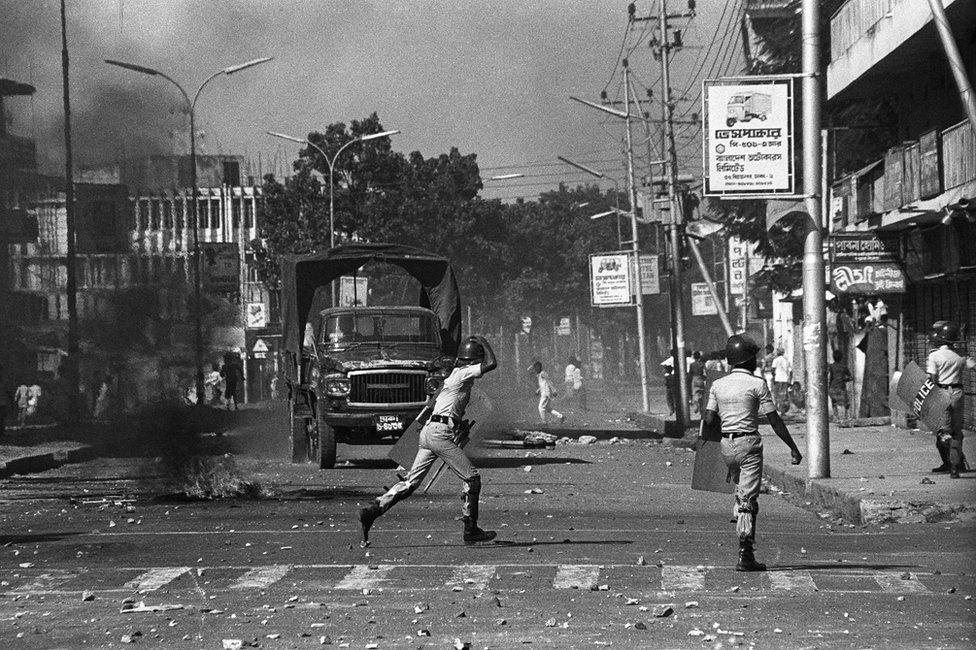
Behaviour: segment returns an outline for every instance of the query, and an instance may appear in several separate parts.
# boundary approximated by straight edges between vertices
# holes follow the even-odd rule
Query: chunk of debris
[[[95,595],[90,591],[83,591],[81,597],[82,601],[86,602],[95,601]]]
[[[634,623],[633,628],[639,630],[646,630],[648,629],[646,624],[642,622],[639,621]]]
[[[465,641],[461,641],[459,638],[455,638],[453,646],[454,650],[470,650],[470,643]]]
[[[688,601],[684,605],[686,609],[698,608],[699,606],[699,602],[697,601]]]
[[[659,618],[663,618],[668,617],[674,614],[674,608],[670,605],[663,605],[656,608],[654,612],[654,616]]]
[[[158,612],[184,609],[184,605],[180,604],[162,604],[146,605],[144,601],[140,601],[135,603],[125,603],[119,613],[135,613]]]
[[[583,435],[578,438],[577,442],[582,445],[589,445],[594,444],[597,440],[596,436],[588,435]]]
[[[223,650],[240,650],[243,648],[244,644],[242,639],[222,639],[222,646]]]
[[[552,618],[550,618],[545,622],[545,626],[548,627],[555,627],[557,623],[556,624],[556,620],[553,616]]]

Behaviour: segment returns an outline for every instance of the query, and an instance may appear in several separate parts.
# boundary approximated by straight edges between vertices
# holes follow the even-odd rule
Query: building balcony
[[[917,141],[906,143],[888,150],[884,157],[859,170],[836,181],[832,186],[833,206],[833,230],[896,229],[939,222],[945,215],[947,207],[967,202],[976,202],[976,137],[967,119],[943,130],[934,129],[922,134]]]
[[[827,99],[847,94],[870,96],[890,88],[908,71],[932,54],[941,55],[941,46],[928,4],[923,0],[847,0],[832,16],[830,22],[830,61],[827,72]],[[969,0],[943,0],[949,22],[958,40],[965,43],[976,20],[976,4]]]

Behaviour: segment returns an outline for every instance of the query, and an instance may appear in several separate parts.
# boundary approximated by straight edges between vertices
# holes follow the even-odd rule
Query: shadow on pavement
[[[527,465],[572,464],[590,464],[591,461],[574,458],[545,458],[533,457],[529,458],[485,456],[472,456],[471,460],[478,469],[517,468]],[[387,459],[366,458],[362,459],[348,458],[345,462],[337,465],[334,470],[363,469],[395,469],[399,466],[394,461]]]

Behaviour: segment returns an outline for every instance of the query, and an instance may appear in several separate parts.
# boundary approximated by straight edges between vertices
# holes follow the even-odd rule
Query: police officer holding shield
[[[733,335],[728,340],[726,347],[726,358],[733,371],[712,383],[709,394],[703,423],[709,427],[721,426],[721,443],[722,455],[736,485],[733,514],[739,539],[739,555],[736,571],[764,571],[767,567],[755,560],[754,547],[759,494],[763,467],[763,444],[758,429],[760,415],[765,415],[776,434],[791,450],[793,465],[801,463],[802,456],[776,409],[769,389],[764,379],[755,375],[759,346],[746,335]]]
[[[960,327],[952,321],[941,320],[933,323],[930,335],[931,344],[936,347],[928,354],[926,369],[930,380],[944,390],[949,398],[949,403],[940,416],[940,424],[936,434],[936,446],[943,463],[931,471],[935,473],[949,472],[951,478],[959,478],[959,472],[965,469],[966,464],[962,449],[963,435],[963,371],[976,368],[976,361],[972,357],[959,355],[953,348],[953,343],[960,339]]]

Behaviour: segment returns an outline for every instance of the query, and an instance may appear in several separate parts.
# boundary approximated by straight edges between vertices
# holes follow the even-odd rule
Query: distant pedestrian
[[[548,375],[540,361],[536,361],[529,369],[537,375],[538,385],[536,393],[539,397],[538,410],[542,424],[548,424],[550,414],[556,417],[561,423],[565,421],[565,415],[552,408],[552,402],[558,394],[551,382]]]
[[[949,321],[937,321],[932,325],[930,339],[935,348],[928,355],[926,367],[930,380],[948,393],[949,403],[941,415],[941,422],[936,434],[936,446],[943,463],[932,470],[934,473],[949,472],[951,478],[959,478],[959,472],[967,468],[962,446],[964,436],[963,431],[964,407],[962,400],[963,394],[963,371],[976,369],[976,361],[972,357],[959,355],[953,348],[953,343],[959,340],[960,330],[956,323]]]
[[[458,444],[458,430],[462,423],[475,380],[496,368],[497,363],[493,350],[485,338],[476,336],[470,338],[460,346],[454,368],[444,382],[443,387],[429,402],[418,418],[424,418],[425,423],[419,435],[418,452],[407,477],[396,484],[359,513],[363,547],[369,545],[369,531],[376,520],[396,503],[410,496],[419,485],[435,460],[439,458],[464,482],[462,514],[464,524],[463,541],[467,545],[490,541],[495,538],[496,533],[478,528],[481,476]]]
[[[219,364],[213,363],[210,371],[204,376],[204,402],[210,404],[219,404],[221,401],[221,387],[222,379]]]
[[[20,384],[16,390],[14,398],[18,411],[18,427],[25,427],[28,415],[28,411],[30,396],[30,392],[29,387],[25,384]]]
[[[803,416],[805,409],[805,393],[800,382],[794,380],[788,389],[788,397],[791,409],[796,411],[798,416]]]
[[[721,447],[723,458],[736,485],[734,514],[739,541],[739,556],[736,571],[764,571],[767,567],[755,560],[754,545],[758,512],[758,499],[763,471],[763,442],[758,430],[759,416],[764,414],[777,436],[790,448],[792,465],[800,464],[802,457],[786,426],[777,411],[768,388],[762,379],[754,375],[757,365],[758,345],[746,336],[734,335],[727,340],[726,357],[733,369],[731,373],[714,381],[710,388],[704,421],[706,427],[721,427]]]
[[[773,394],[776,406],[778,410],[785,412],[789,410],[788,389],[792,379],[792,368],[785,356],[783,348],[778,348],[775,356],[771,363],[773,374]]]
[[[831,400],[832,412],[836,420],[838,416],[838,407],[843,408],[843,416],[845,420],[850,418],[849,407],[849,397],[847,384],[853,380],[849,369],[844,361],[844,356],[841,350],[837,349],[833,351],[833,361],[828,368],[828,396]]]
[[[564,380],[567,396],[576,406],[579,412],[586,412],[587,408],[586,401],[586,394],[582,374],[581,363],[578,358],[571,356],[566,367]]]
[[[691,388],[691,405],[695,414],[700,416],[703,410],[703,406],[704,392],[706,383],[705,378],[705,364],[702,360],[702,353],[699,351],[694,351],[692,355],[693,361],[689,364],[688,371]]]
[[[238,401],[237,397],[239,385],[243,379],[243,374],[240,363],[236,361],[227,361],[221,369],[220,374],[224,382],[225,389],[224,396],[227,408],[229,411],[233,400],[234,410],[238,410]]]
[[[669,411],[669,415],[674,415],[676,408],[676,396],[677,388],[675,380],[673,361],[672,357],[668,357],[661,365],[663,371],[663,375],[665,386],[666,400]]]
[[[765,380],[771,392],[773,389],[774,373],[773,366],[773,362],[777,356],[772,345],[767,343],[765,346],[765,352],[761,359],[760,367],[762,375]]]

